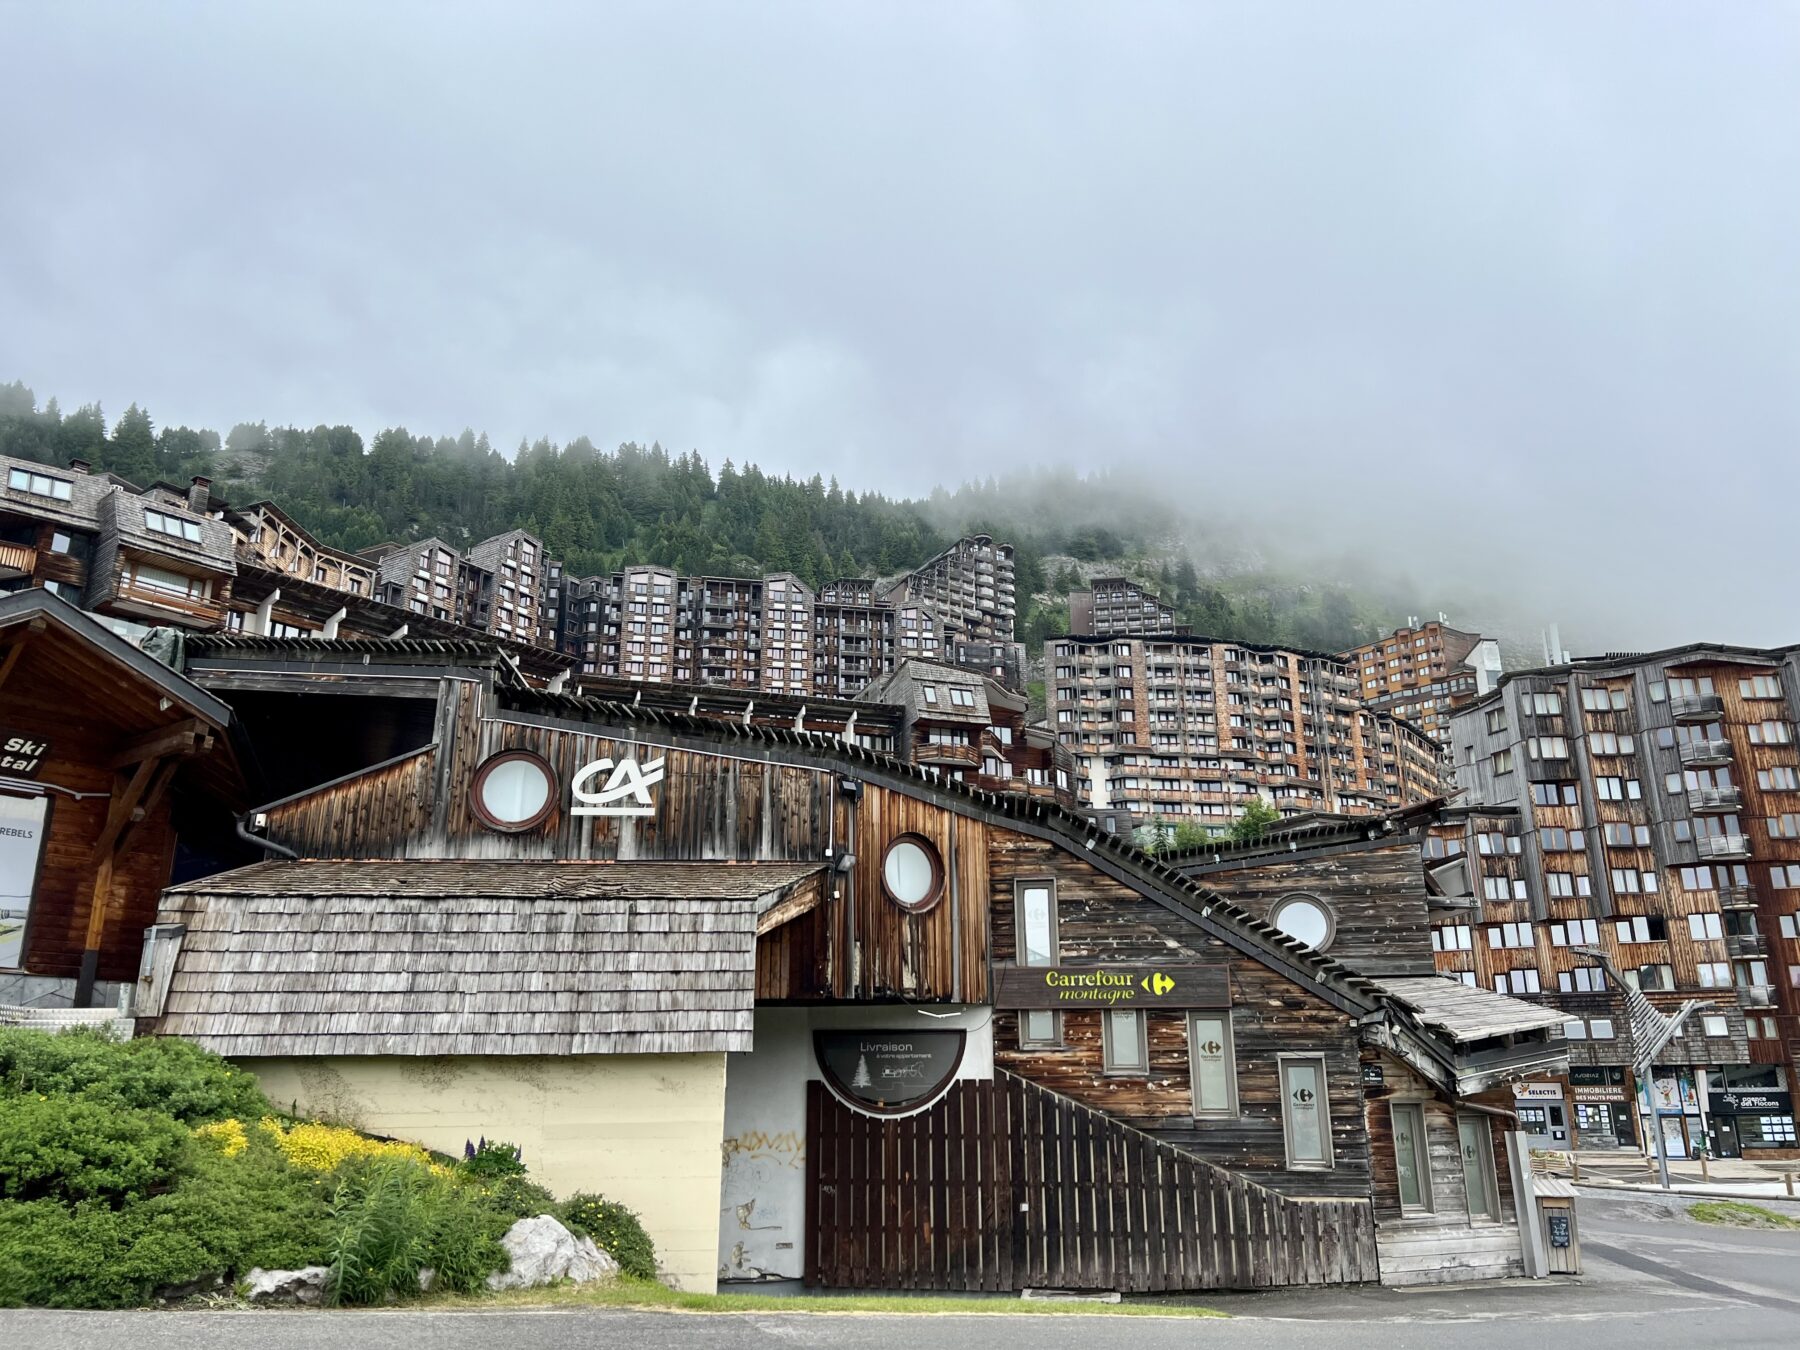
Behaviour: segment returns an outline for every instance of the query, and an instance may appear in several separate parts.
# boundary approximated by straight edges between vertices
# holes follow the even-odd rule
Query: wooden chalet
[[[1488,1274],[1496,1235],[1517,1242],[1503,1111],[1485,1102],[1512,1057],[1554,1054],[1531,1008],[1489,996],[1485,1014],[1515,1022],[1477,1038],[1406,981],[1430,976],[1430,957],[1368,974],[1326,940],[1298,941],[1256,878],[1270,860],[1246,855],[1221,877],[1178,872],[1043,798],[987,791],[831,735],[536,688],[468,652],[431,663],[403,646],[220,647],[214,638],[193,678],[276,717],[282,699],[401,700],[422,740],[264,804],[247,815],[268,860],[171,890],[145,955],[138,1010],[146,1029],[189,1036],[254,1070],[277,1099],[451,1150],[480,1135],[513,1139],[552,1188],[601,1190],[641,1211],[675,1282],[802,1281],[812,1286],[947,1289],[1091,1288],[1154,1292],[1378,1280],[1385,1275],[1387,1225],[1433,1214],[1439,1252],[1480,1251],[1460,1269]],[[1396,875],[1349,870],[1284,878],[1335,914],[1346,955],[1356,904],[1375,910]],[[1391,1122],[1419,1125],[1397,1164]],[[1452,1222],[1452,1179],[1468,1196]],[[1427,1201],[1406,1185],[1428,1171]]]
[[[116,986],[136,979],[141,937],[176,866],[178,825],[187,846],[184,865],[198,865],[247,799],[228,706],[44,587],[0,596],[0,1009],[41,1010],[113,1002]]]

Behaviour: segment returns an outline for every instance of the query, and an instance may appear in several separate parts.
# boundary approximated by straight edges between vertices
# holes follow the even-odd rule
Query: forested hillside
[[[918,565],[963,533],[983,531],[1017,546],[1021,637],[1033,644],[1065,623],[1064,597],[1086,572],[1123,571],[1153,585],[1203,634],[1324,649],[1341,648],[1405,617],[1404,598],[1375,596],[1346,584],[1283,575],[1256,554],[1224,545],[1146,487],[1120,476],[1033,472],[937,492],[923,501],[894,500],[814,477],[803,481],[724,461],[715,473],[697,452],[672,455],[658,446],[601,450],[584,437],[560,446],[541,439],[504,456],[479,433],[434,438],[391,427],[367,441],[350,426],[284,427],[242,423],[226,432],[156,425],[135,403],[110,425],[97,404],[66,412],[17,383],[0,386],[0,453],[60,465],[78,456],[136,483],[209,475],[218,493],[236,503],[271,498],[325,541],[348,550],[436,534],[461,545],[519,526],[532,531],[578,575],[609,571],[626,562],[658,563],[692,573],[739,574],[789,569],[814,584],[839,576],[887,576]]]

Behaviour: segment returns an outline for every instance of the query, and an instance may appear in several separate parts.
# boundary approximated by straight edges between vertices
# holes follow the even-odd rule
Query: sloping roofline
[[[1708,657],[1776,665],[1789,655],[1800,650],[1800,643],[1764,648],[1721,643],[1700,642],[1643,652],[1615,652],[1575,658],[1568,662],[1503,672],[1497,679],[1493,689],[1455,710],[1458,716],[1495,701],[1509,683],[1522,678],[1562,676],[1578,673],[1599,674],[1607,672],[1622,673],[1650,663],[1674,664],[1683,660],[1702,660]]]
[[[0,598],[0,631],[37,618],[60,625],[129,669],[198,716],[222,730],[233,725],[233,713],[228,704],[153,657],[146,654],[91,615],[41,587],[31,587]]]

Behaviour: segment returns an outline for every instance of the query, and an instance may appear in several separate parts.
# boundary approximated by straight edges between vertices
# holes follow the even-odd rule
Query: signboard
[[[0,776],[27,778],[36,777],[50,751],[50,742],[34,737],[0,732]]]
[[[41,847],[46,824],[47,800],[42,797],[0,796],[0,970],[19,968],[22,962],[25,931],[37,877]]]
[[[1536,1082],[1520,1082],[1513,1084],[1513,1094],[1516,1100],[1548,1100],[1561,1101],[1564,1095],[1562,1086],[1556,1083]]]
[[[1366,1063],[1361,1066],[1361,1081],[1364,1086],[1378,1086],[1383,1085],[1385,1081],[1384,1066],[1379,1063]]]
[[[656,813],[651,789],[664,781],[666,761],[662,758],[641,762],[631,756],[620,759],[604,758],[588,763],[576,772],[570,784],[572,816],[650,816]],[[606,775],[603,785],[595,787],[602,774]]]
[[[1619,1066],[1605,1065],[1593,1066],[1573,1065],[1569,1071],[1569,1079],[1572,1085],[1624,1085],[1623,1069]]]
[[[1707,1100],[1709,1113],[1716,1115],[1764,1115],[1791,1116],[1793,1111],[1792,1096],[1788,1091],[1766,1088],[1730,1088],[1722,1091],[1710,1091]]]
[[[1119,1007],[1172,1009],[1225,1008],[1231,1006],[1227,968],[1221,965],[1096,964],[1037,967],[1001,966],[994,968],[994,1007],[1006,1009],[1066,1009]]]
[[[1550,1245],[1554,1248],[1567,1248],[1571,1246],[1571,1227],[1569,1210],[1563,1209],[1546,1209],[1545,1214],[1550,1240]]]
[[[878,1031],[819,1031],[814,1036],[815,1055],[826,1083],[846,1104],[872,1114],[899,1114],[931,1102],[949,1086],[962,1059],[965,1035],[962,1030]]]
[[[1624,1103],[1627,1099],[1625,1088],[1621,1085],[1602,1084],[1598,1085],[1577,1084],[1572,1087],[1573,1099],[1578,1103],[1600,1103],[1613,1102]]]

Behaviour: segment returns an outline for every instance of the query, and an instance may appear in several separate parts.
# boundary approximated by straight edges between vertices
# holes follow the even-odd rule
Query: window
[[[1585,848],[1585,839],[1583,831],[1558,828],[1547,828],[1540,831],[1540,846],[1543,851],[1577,851]]]
[[[1550,925],[1551,945],[1559,947],[1582,945],[1598,945],[1597,921],[1593,919],[1575,919],[1562,922],[1555,922]]]
[[[1723,937],[1721,915],[1717,913],[1695,913],[1688,916],[1691,937],[1696,941],[1719,940]]]
[[[1776,676],[1757,676],[1739,681],[1740,697],[1747,699],[1778,699],[1783,697],[1780,679]]]
[[[1553,692],[1522,695],[1521,701],[1525,711],[1534,715],[1543,716],[1561,715],[1563,708],[1561,695]]]
[[[1394,1102],[1390,1106],[1397,1168],[1399,1195],[1402,1212],[1428,1212],[1433,1208],[1430,1176],[1429,1155],[1426,1140],[1423,1106],[1415,1102]]]
[[[1726,1016],[1708,1014],[1701,1017],[1703,1035],[1709,1038],[1719,1038],[1728,1037],[1730,1033],[1728,1021]]]
[[[936,687],[929,685],[921,685],[920,690],[921,696],[926,704],[935,705],[938,700]]]
[[[1605,755],[1631,755],[1635,753],[1635,742],[1631,735],[1621,735],[1610,732],[1596,732],[1589,735],[1590,753]]]
[[[1602,826],[1605,842],[1610,847],[1650,847],[1649,826],[1620,823],[1607,823]]]
[[[973,690],[964,687],[954,686],[949,688],[950,701],[952,705],[973,708],[976,702]]]
[[[1558,973],[1558,987],[1561,992],[1576,992],[1587,993],[1603,991],[1608,987],[1603,967],[1576,967],[1575,969]]]
[[[1627,979],[1640,991],[1667,991],[1675,988],[1672,967],[1665,963],[1649,963],[1638,967],[1633,972],[1627,972]]]
[[[1734,963],[1735,984],[1741,988],[1756,988],[1769,986],[1770,982],[1767,970],[1767,963],[1762,960],[1739,960]]]
[[[1654,893],[1657,889],[1657,880],[1655,872],[1640,872],[1635,869],[1614,868],[1609,872],[1614,894]]]
[[[1568,1040],[1582,1040],[1587,1038],[1586,1023],[1578,1019],[1572,1019],[1564,1023],[1564,1037]]]
[[[1800,790],[1800,775],[1795,768],[1787,766],[1776,766],[1757,773],[1758,785],[1764,790],[1780,790],[1787,791]]]
[[[72,481],[13,467],[8,473],[8,487],[12,489],[63,501],[72,500]]]
[[[1517,854],[1521,851],[1520,842],[1518,836],[1510,836],[1498,831],[1489,831],[1476,834],[1476,838],[1479,854],[1492,856],[1508,853]]]
[[[0,795],[0,970],[20,968],[38,876],[41,845],[46,831],[48,798]]]
[[[1770,721],[1748,724],[1747,730],[1749,742],[1754,745],[1785,745],[1791,743],[1792,737],[1791,729],[1785,721]]]
[[[193,542],[199,542],[201,538],[200,525],[194,521],[152,510],[145,510],[145,526],[152,531]]]
[[[1495,990],[1503,994],[1537,994],[1541,992],[1541,985],[1539,973],[1536,969],[1520,969],[1499,974],[1495,978]]]
[[[1593,711],[1626,710],[1629,706],[1629,695],[1625,688],[1588,687],[1581,690],[1581,702],[1584,710]]]
[[[1492,709],[1486,712],[1486,721],[1487,729],[1490,734],[1499,734],[1506,730],[1506,717],[1504,709]]]
[[[1778,922],[1779,931],[1782,938],[1793,939],[1800,938],[1800,915],[1793,914],[1779,915]]]
[[[1589,1020],[1589,1033],[1591,1039],[1600,1040],[1611,1040],[1615,1038],[1615,1031],[1613,1021],[1609,1018],[1595,1018]]]
[[[1535,947],[1531,923],[1506,923],[1488,927],[1487,932],[1487,940],[1490,949],[1522,949]]]
[[[1666,921],[1658,916],[1636,916],[1619,920],[1615,923],[1617,940],[1622,943],[1639,943],[1667,940]]]
[[[1016,962],[1023,966],[1053,966],[1060,956],[1054,885],[1049,881],[1020,881],[1015,892]],[[1052,1010],[1028,1010],[1020,1014],[1020,1044],[1022,1048],[1054,1046],[1061,1044],[1060,1015]]]
[[[1639,800],[1642,796],[1641,782],[1637,778],[1627,779],[1614,776],[1602,776],[1595,779],[1597,797],[1601,800]]]
[[[1697,963],[1697,979],[1700,987],[1722,989],[1731,987],[1731,973],[1727,962],[1702,962]]]
[[[1329,946],[1334,930],[1334,921],[1330,910],[1321,902],[1311,897],[1296,895],[1279,900],[1271,912],[1269,921],[1275,928],[1309,948],[1322,950]]]
[[[1194,1114],[1196,1118],[1219,1117],[1234,1117],[1238,1114],[1234,1043],[1229,1012],[1196,1012],[1189,1015],[1188,1026],[1189,1055]]]
[[[1535,782],[1530,785],[1532,804],[1544,806],[1575,805],[1579,804],[1579,795],[1578,784],[1574,782]]]
[[[1771,866],[1770,871],[1770,882],[1772,887],[1779,889],[1789,889],[1800,888],[1800,864],[1782,866]]]
[[[1533,760],[1554,759],[1566,759],[1569,755],[1567,738],[1560,736],[1527,737],[1526,743],[1528,756]]]
[[[1459,1146],[1463,1172],[1466,1210],[1470,1219],[1494,1221],[1499,1218],[1499,1200],[1495,1173],[1491,1127],[1485,1117],[1460,1113],[1457,1118]]]
[[[50,551],[54,553],[66,554],[72,550],[72,541],[70,535],[60,532],[53,532]]]
[[[1800,813],[1785,813],[1780,815],[1766,818],[1766,824],[1769,835],[1773,838],[1800,838]]]
[[[1512,773],[1514,766],[1513,753],[1511,749],[1505,749],[1495,753],[1491,758],[1492,771],[1496,776]]]
[[[1528,899],[1528,891],[1526,883],[1523,879],[1509,879],[1505,877],[1483,877],[1483,893],[1485,899],[1499,901]]]
[[[1282,1093],[1282,1111],[1287,1164],[1290,1169],[1328,1169],[1333,1166],[1327,1086],[1323,1056],[1292,1057],[1283,1055],[1279,1060],[1279,1075]]]
[[[1463,951],[1472,950],[1472,928],[1468,925],[1443,925],[1432,928],[1432,946],[1434,951]]]
[[[1103,1072],[1111,1076],[1143,1076],[1148,1074],[1148,1056],[1145,1012],[1113,1008],[1105,1011],[1102,1030]]]
[[[921,912],[933,907],[942,892],[943,868],[936,847],[921,835],[908,833],[897,836],[889,845],[883,859],[882,878],[885,891],[894,902],[910,912]]]

